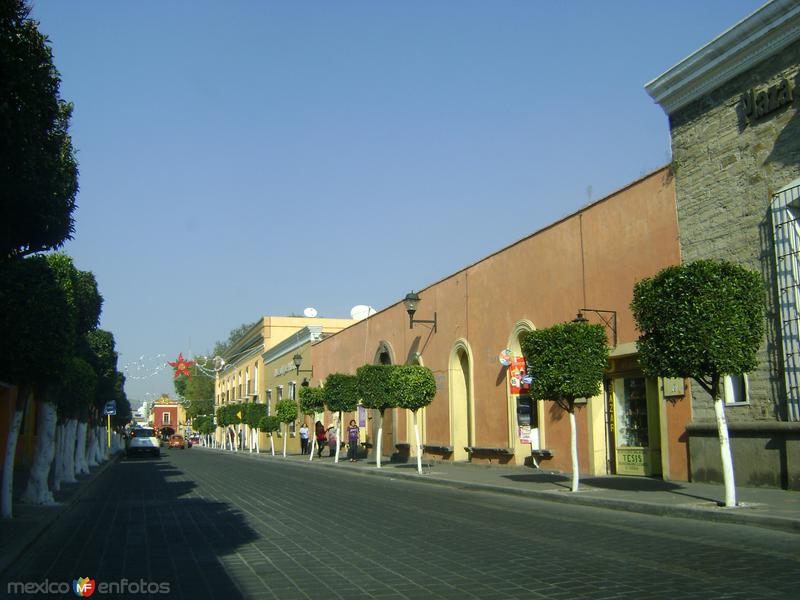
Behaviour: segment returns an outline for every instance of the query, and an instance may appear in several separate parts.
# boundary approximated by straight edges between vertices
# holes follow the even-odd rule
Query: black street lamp
[[[587,323],[588,319],[582,314],[585,312],[595,313],[603,323],[605,327],[607,327],[611,330],[613,343],[611,347],[616,347],[618,339],[617,336],[617,312],[612,310],[605,310],[585,308],[581,308],[572,322],[577,323]]]
[[[404,303],[406,307],[406,310],[409,316],[410,330],[417,323],[425,323],[432,324],[434,334],[437,330],[437,313],[434,311],[434,318],[430,320],[414,319],[414,315],[421,300],[418,294],[412,291],[412,292],[406,295],[404,299]]]
[[[301,372],[305,372],[310,373],[313,377],[313,364],[311,369],[307,369],[301,370],[300,366],[302,363],[302,356],[298,353],[293,356],[293,362],[295,366],[297,375]]]

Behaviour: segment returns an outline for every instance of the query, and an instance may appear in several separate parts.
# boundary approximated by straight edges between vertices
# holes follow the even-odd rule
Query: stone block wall
[[[704,258],[728,259],[761,272],[767,289],[766,334],[759,350],[759,367],[749,375],[750,405],[729,408],[729,422],[774,421],[784,418],[785,396],[779,330],[776,276],[770,207],[771,195],[800,176],[800,43],[795,43],[703,97],[670,115],[680,243],[683,262]],[[749,89],[765,90],[784,79],[795,85],[794,100],[751,123],[742,108],[741,98]],[[692,392],[694,422],[714,421],[713,405],[709,396],[694,383]]]

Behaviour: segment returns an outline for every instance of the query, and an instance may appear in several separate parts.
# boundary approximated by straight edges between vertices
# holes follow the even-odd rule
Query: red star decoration
[[[192,360],[186,361],[180,352],[176,362],[169,362],[168,364],[173,367],[174,371],[174,378],[176,378],[180,375],[184,375],[189,378],[191,375],[189,368],[196,363]]]

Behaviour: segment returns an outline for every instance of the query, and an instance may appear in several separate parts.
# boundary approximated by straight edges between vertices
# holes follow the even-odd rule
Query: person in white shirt
[[[309,430],[306,423],[304,422],[299,431],[301,446],[301,454],[308,454],[309,448]]]

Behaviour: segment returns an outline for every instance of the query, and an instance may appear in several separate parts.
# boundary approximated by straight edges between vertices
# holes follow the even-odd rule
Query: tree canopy
[[[19,385],[28,385],[58,377],[72,354],[74,343],[74,330],[64,326],[72,318],[66,295],[44,256],[34,256],[30,258],[0,261],[0,322],[0,380]]]
[[[343,412],[352,411],[356,409],[358,403],[359,393],[356,376],[339,373],[332,373],[327,376],[324,388],[324,393],[325,403],[332,412]]]
[[[522,339],[521,346],[527,365],[528,375],[532,376],[531,396],[537,400],[551,400],[557,402],[563,409],[571,411],[572,404],[576,398],[590,398],[600,393],[604,371],[606,367],[609,353],[604,329],[601,325],[569,322],[530,332]]]
[[[382,414],[388,408],[396,407],[396,400],[390,393],[390,378],[396,367],[395,365],[375,365],[367,364],[358,368],[356,374],[358,390],[363,405],[368,408],[379,410]]]
[[[38,29],[38,23],[30,18],[30,8],[21,0],[6,0],[0,4],[0,129],[0,195],[3,200],[0,204],[0,260],[58,248],[71,237],[74,230],[73,214],[78,186],[78,168],[68,130],[73,106],[61,99],[59,94],[60,76],[54,65],[52,53],[48,40]]]
[[[301,387],[299,392],[300,408],[303,414],[313,415],[324,410],[325,404],[324,388]]]
[[[764,321],[763,317],[765,294],[760,275],[741,266],[725,261],[701,260],[679,266],[667,267],[651,278],[636,282],[631,309],[641,335],[638,342],[639,360],[644,372],[652,376],[692,377],[713,396],[712,382],[724,374],[740,375],[753,369],[757,364],[756,353],[764,334]]]
[[[433,374],[429,368],[418,365],[397,365],[390,371],[389,388],[391,397],[398,407],[407,409],[413,412],[430,404],[435,396],[436,392],[436,383]]]
[[[295,401],[288,399],[280,400],[276,405],[276,415],[282,423],[290,423],[296,420],[298,413],[298,407]]]

